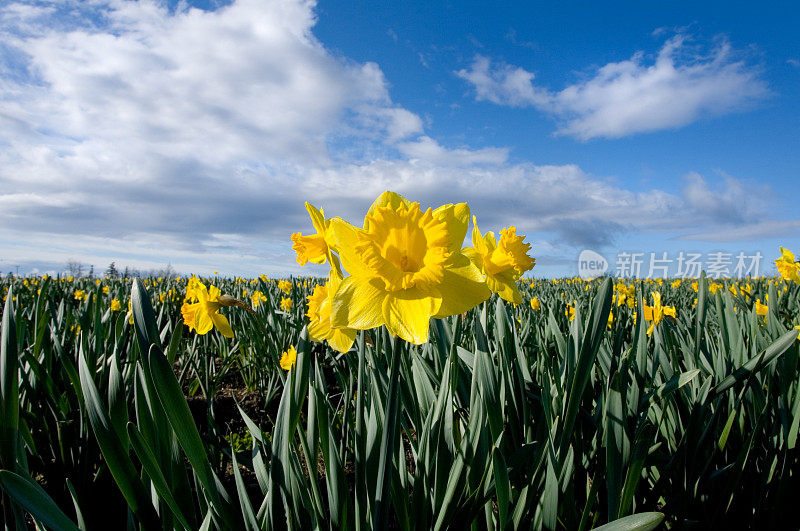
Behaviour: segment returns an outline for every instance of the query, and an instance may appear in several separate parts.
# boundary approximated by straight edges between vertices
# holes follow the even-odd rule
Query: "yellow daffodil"
[[[307,297],[308,301],[308,309],[307,316],[310,321],[308,327],[309,337],[314,341],[321,341],[326,340],[331,347],[340,352],[344,353],[349,351],[357,335],[357,330],[349,328],[331,328],[331,313],[334,294],[337,290],[341,281],[336,270],[331,270],[328,282],[324,285],[315,286],[313,294]]]
[[[316,233],[308,236],[303,236],[300,232],[292,233],[291,238],[293,243],[292,248],[297,254],[297,262],[302,265],[311,262],[317,264],[323,264],[329,257],[330,251],[327,239],[329,238],[328,231],[330,224],[330,220],[325,219],[323,210],[319,210],[306,201],[305,205],[310,217]]]
[[[278,282],[278,286],[280,290],[284,292],[285,294],[289,294],[291,291],[292,287],[292,283],[286,280],[282,280]]]
[[[797,262],[793,253],[785,248],[780,247],[781,257],[775,260],[776,267],[783,278],[800,284],[800,263]]]
[[[717,291],[723,287],[722,284],[716,282],[712,282],[709,286],[709,291],[712,295],[716,293]]]
[[[290,370],[296,361],[297,354],[296,350],[294,346],[289,346],[287,350],[283,352],[280,361],[280,366],[285,370]]]
[[[198,289],[198,286],[203,286],[203,290],[205,287],[202,283],[197,277],[193,275],[187,282],[186,293],[186,300],[197,302],[196,290]]]
[[[533,310],[539,310],[541,309],[541,305],[539,300],[537,297],[533,297],[530,301],[530,305]]]
[[[674,306],[662,306],[661,299],[661,294],[658,292],[652,292],[653,306],[644,305],[644,314],[645,320],[651,322],[650,326],[647,331],[648,336],[652,334],[655,326],[661,321],[664,316],[676,317],[676,311]]]
[[[293,306],[293,302],[291,298],[282,298],[280,304],[281,311],[282,310],[287,312],[291,310]]]
[[[191,329],[201,335],[205,334],[215,327],[226,337],[232,338],[234,334],[227,318],[219,313],[219,309],[224,305],[220,300],[220,290],[212,285],[208,290],[203,283],[198,280],[193,289],[193,296],[197,298],[196,303],[184,302],[181,309],[184,323]]]
[[[260,291],[256,290],[251,297],[251,299],[253,307],[257,307],[259,306],[261,302],[266,302],[267,300],[266,296]]]
[[[617,306],[621,306],[626,303],[632,309],[635,305],[635,288],[633,284],[629,286],[622,282],[618,282],[614,287],[615,294],[611,301],[616,303]]]
[[[84,290],[75,290],[74,295],[74,299],[80,301],[86,299],[86,294]]]
[[[754,306],[756,311],[756,314],[760,316],[766,316],[768,312],[768,306],[764,304],[761,303],[760,299],[757,299]]]
[[[607,326],[609,329],[612,328],[612,324],[614,319],[613,311],[610,311],[607,323]]]
[[[390,333],[414,344],[424,344],[428,338],[429,319],[464,313],[489,297],[490,293],[481,273],[462,251],[461,247],[469,221],[469,208],[465,203],[444,205],[434,210],[421,211],[420,206],[393,192],[385,192],[372,204],[365,217],[363,229],[359,229],[338,218],[331,220],[335,246],[344,268],[349,274],[341,283],[333,298],[331,324],[333,328],[369,329],[385,325]]]
[[[121,310],[121,304],[118,298],[113,298],[110,304],[110,309],[112,312]]]
[[[679,279],[675,279],[671,284],[671,286],[674,288],[678,288],[681,284],[681,280]]]
[[[694,282],[692,282],[691,286],[693,290],[693,291],[698,292],[698,282],[696,281]]]
[[[564,313],[568,318],[571,323],[574,320],[575,316],[575,307],[572,305],[568,305],[568,306]]]
[[[464,252],[470,259],[485,275],[487,286],[505,300],[514,304],[518,304],[522,301],[522,297],[517,286],[517,282],[523,273],[533,268],[536,261],[526,253],[530,250],[530,244],[524,242],[524,236],[517,236],[515,226],[500,231],[500,242],[497,241],[494,233],[490,231],[482,235],[473,216],[472,247],[465,248]]]

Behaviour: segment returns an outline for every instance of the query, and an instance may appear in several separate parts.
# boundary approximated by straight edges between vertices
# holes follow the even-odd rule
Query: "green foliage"
[[[0,340],[0,501],[7,528],[22,528],[29,519],[52,529],[121,528],[131,522],[149,529],[463,528],[469,521],[477,529],[652,529],[664,523],[670,527],[780,527],[791,513],[799,476],[797,437],[800,424],[800,371],[797,332],[800,286],[769,279],[711,282],[703,277],[697,283],[635,282],[635,297],[618,297],[622,290],[609,280],[586,282],[576,279],[520,283],[526,303],[513,308],[494,298],[464,315],[432,321],[430,342],[418,347],[396,340],[382,328],[360,333],[353,351],[343,355],[310,340],[304,328],[305,299],[318,281],[292,279],[292,311],[279,310],[283,292],[270,280],[214,279],[221,291],[247,302],[256,289],[267,298],[250,312],[234,307],[222,309],[236,334],[231,341],[214,331],[202,336],[189,332],[180,319],[186,279],[3,279],[0,288],[6,296]],[[654,290],[677,312],[649,330],[643,309]],[[279,368],[280,352],[295,344],[298,355],[291,372]],[[754,300],[769,301],[767,316],[756,315]],[[542,308],[534,311],[526,301],[536,296]],[[111,311],[114,297],[122,310]]]

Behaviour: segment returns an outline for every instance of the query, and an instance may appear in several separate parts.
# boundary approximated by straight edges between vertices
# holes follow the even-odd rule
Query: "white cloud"
[[[508,147],[447,146],[427,134],[420,116],[392,102],[381,67],[373,63],[357,63],[331,54],[313,37],[314,6],[313,2],[240,0],[214,11],[182,10],[172,13],[155,1],[94,0],[0,7],[0,48],[14,52],[0,60],[0,250],[2,265],[26,263],[47,271],[71,258],[103,267],[115,259],[119,265],[153,268],[169,262],[181,271],[225,271],[239,274],[312,272],[298,267],[289,243],[289,233],[312,228],[302,205],[306,200],[356,222],[377,195],[390,188],[429,206],[467,200],[486,231],[514,224],[534,238],[555,264],[565,246],[604,246],[626,231],[692,232],[698,224],[746,226],[754,210],[731,215],[748,189],[731,177],[715,188],[700,177],[690,177],[682,195],[653,190],[633,192],[572,165],[548,166],[510,162]],[[525,101],[525,72],[492,73],[487,64],[486,76],[504,86],[504,93]],[[712,208],[701,198],[709,192],[721,197]]]
[[[783,239],[796,238],[800,228],[800,220],[772,220],[760,221],[756,220],[752,223],[731,228],[717,229],[686,234],[676,238],[680,240],[712,242],[740,242],[745,241],[762,242],[766,239]]]
[[[501,63],[493,66],[490,59],[484,56],[477,55],[470,68],[460,70],[455,74],[469,83],[475,88],[477,101],[489,101],[496,104],[517,107],[529,106],[548,107],[552,104],[552,95],[546,90],[533,85],[534,74],[519,67]]]
[[[421,160],[446,166],[465,166],[486,164],[491,165],[501,164],[507,161],[509,150],[505,148],[485,148],[476,150],[465,148],[446,149],[435,140],[427,136],[422,136],[416,140],[400,144],[398,148],[402,153],[413,159]]]
[[[501,63],[493,65],[487,57],[477,56],[470,68],[455,73],[474,87],[477,99],[515,107],[532,106],[561,120],[557,133],[585,140],[598,137],[615,138],[632,134],[681,127],[707,116],[716,116],[744,109],[768,95],[769,91],[757,67],[750,66],[734,51],[727,40],[720,39],[709,53],[704,53],[689,44],[685,35],[676,35],[665,42],[654,58],[650,59],[642,52],[637,52],[631,59],[602,66],[590,78],[571,85],[556,93],[533,84],[534,74],[521,68]]]
[[[310,32],[314,23],[313,2],[243,0],[211,12],[193,9],[172,14],[155,1],[132,2],[116,0],[101,4],[102,26],[87,15],[68,30],[30,21],[6,43],[27,57],[33,78],[26,83],[4,83],[0,90],[6,121],[35,125],[29,135],[58,136],[74,153],[96,159],[113,149],[221,164],[240,159],[316,160],[322,162],[327,158],[325,139],[347,110],[361,106],[375,109],[376,120],[383,120],[391,138],[414,130],[413,117],[392,111],[382,72],[374,63],[356,64],[330,55]],[[17,19],[28,15],[36,20],[51,13],[29,12],[12,5],[8,8]]]

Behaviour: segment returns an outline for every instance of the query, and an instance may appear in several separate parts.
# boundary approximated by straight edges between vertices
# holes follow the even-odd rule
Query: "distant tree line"
[[[148,269],[140,269],[127,266],[121,270],[116,266],[115,261],[112,261],[105,270],[103,276],[107,276],[113,278],[131,278],[135,277],[146,278],[150,277],[175,278],[179,274],[170,263],[160,268]],[[81,277],[86,276],[94,279],[95,273],[93,265],[87,265],[71,258],[66,263],[63,270],[65,274],[75,277]]]

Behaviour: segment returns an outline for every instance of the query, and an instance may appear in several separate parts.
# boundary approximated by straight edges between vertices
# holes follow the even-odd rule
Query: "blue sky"
[[[484,232],[513,224],[529,237],[537,260],[534,276],[575,275],[579,251],[593,248],[614,264],[618,252],[666,253],[762,253],[761,272],[770,273],[780,244],[800,252],[800,212],[796,200],[800,171],[800,36],[795,27],[800,8],[788,2],[756,7],[749,3],[676,2],[655,8],[637,3],[579,3],[467,2],[393,3],[342,1],[131,2],[124,0],[93,0],[89,2],[11,2],[0,7],[0,270],[58,271],[69,258],[104,268],[111,261],[146,269],[170,263],[182,271],[281,275],[323,272],[296,265],[288,235],[312,230],[303,206],[305,200],[357,223],[373,197],[390,188],[427,206],[467,200]]]

